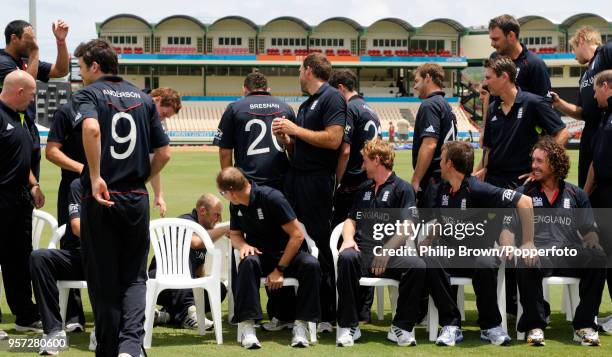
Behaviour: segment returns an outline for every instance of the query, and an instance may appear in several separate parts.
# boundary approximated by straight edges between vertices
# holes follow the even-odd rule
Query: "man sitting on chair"
[[[155,324],[165,324],[171,322],[187,329],[198,329],[198,324],[195,303],[192,289],[169,289],[161,292],[158,297],[157,304],[162,305],[163,309],[155,311]],[[222,218],[223,204],[215,195],[206,192],[197,200],[195,208],[191,212],[177,217],[192,221],[199,224],[206,229],[213,243],[223,236],[229,234],[229,227],[214,227]],[[192,278],[203,277],[206,252],[203,242],[195,233],[192,238],[191,249],[189,255],[190,269]],[[154,259],[149,268],[149,277],[154,278],[156,273],[156,267]],[[204,300],[206,313],[210,311],[210,307],[207,293],[205,292]],[[221,302],[225,298],[227,290],[222,282],[221,287]],[[204,324],[206,330],[214,326],[212,321],[205,319]]]
[[[237,277],[232,286],[234,292],[235,308],[233,322],[238,324],[239,339],[243,347],[250,349],[262,347],[255,334],[254,322],[263,318],[260,300],[260,278],[265,277],[268,288],[275,290],[283,286],[284,277],[296,278],[299,283],[291,347],[308,347],[307,322],[317,322],[320,317],[319,289],[321,278],[321,272],[318,260],[300,248],[304,240],[304,234],[293,210],[281,192],[275,189],[249,182],[239,168],[227,167],[218,174],[216,181],[221,195],[231,202],[230,209],[230,237],[233,247],[240,251],[240,263],[237,270]]]
[[[425,263],[417,256],[389,256],[386,251],[404,247],[408,237],[396,234],[377,239],[375,229],[381,220],[364,217],[388,215],[395,222],[416,221],[416,199],[412,186],[392,172],[395,155],[391,144],[377,138],[365,143],[362,150],[363,166],[369,180],[363,184],[356,195],[355,200],[343,227],[342,237],[343,241],[339,250],[337,286],[338,296],[338,330],[337,346],[351,346],[361,335],[359,327],[359,281],[361,277],[378,277],[399,280],[399,294],[396,313],[386,338],[402,346],[416,346],[414,326],[418,321],[420,307],[418,303],[425,283]]]
[[[34,250],[30,256],[30,266],[33,288],[43,325],[43,339],[49,341],[40,349],[40,354],[58,354],[61,343],[56,340],[66,340],[66,333],[63,327],[59,303],[59,293],[57,285],[57,280],[86,280],[80,250],[81,246],[80,239],[80,213],[82,186],[79,179],[74,179],[70,186],[70,194],[68,202],[68,222],[64,236],[61,240],[61,249],[42,249]]]
[[[540,256],[538,265],[528,268],[519,259],[517,271],[517,280],[523,313],[518,322],[517,331],[527,332],[527,343],[536,346],[544,345],[544,330],[547,325],[547,317],[550,313],[550,307],[544,299],[542,281],[544,277],[557,276],[580,277],[579,293],[580,299],[573,318],[574,340],[585,346],[599,346],[600,342],[595,321],[600,305],[606,277],[606,257],[599,243],[598,231],[588,197],[582,189],[565,181],[570,165],[570,160],[564,148],[549,137],[543,137],[535,145],[532,152],[532,181],[516,190],[532,198],[535,214],[535,244],[538,249],[553,248],[562,249],[567,248],[576,249],[577,254],[573,257],[568,253],[561,256]],[[507,228],[513,230],[514,226],[513,222],[508,222]]]

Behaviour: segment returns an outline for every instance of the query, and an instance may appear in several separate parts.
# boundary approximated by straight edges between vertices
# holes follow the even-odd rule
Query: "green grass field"
[[[485,344],[479,340],[479,331],[476,324],[475,297],[471,288],[466,288],[466,320],[463,325],[465,341],[454,348],[439,348],[429,342],[424,327],[417,327],[417,348],[399,348],[393,343],[386,341],[386,335],[391,318],[390,309],[387,303],[385,320],[362,326],[363,338],[352,348],[342,349],[335,347],[335,334],[319,335],[319,343],[309,349],[299,350],[289,348],[291,336],[289,331],[270,333],[259,331],[258,336],[263,345],[263,349],[256,351],[244,351],[236,342],[236,328],[228,323],[224,314],[224,345],[218,347],[214,342],[214,333],[208,332],[203,338],[192,331],[167,327],[154,328],[153,347],[149,352],[149,356],[173,356],[202,355],[231,356],[242,355],[279,356],[291,354],[295,356],[328,355],[383,355],[388,356],[404,354],[419,356],[431,355],[508,356],[525,356],[540,355],[569,356],[583,355],[594,356],[612,356],[612,336],[602,335],[602,348],[585,348],[571,341],[572,335],[571,325],[559,311],[561,289],[555,286],[551,290],[552,325],[546,331],[547,347],[537,349],[515,341],[508,347],[498,347]],[[219,169],[217,153],[176,150],[162,177],[166,200],[168,204],[168,216],[172,217],[191,211],[198,196],[205,192],[217,192],[213,181]],[[43,159],[41,185],[47,199],[44,209],[56,216],[56,201],[60,170]],[[87,349],[89,333],[70,334],[70,350],[61,354],[67,356],[82,356],[89,353]],[[403,178],[409,180],[412,171],[410,151],[397,152],[395,171]],[[12,335],[16,334],[13,319],[3,293],[0,301],[3,317],[0,327]],[[606,290],[600,312],[600,316],[612,315],[612,305]],[[569,181],[576,183],[577,152],[571,150],[572,166]],[[93,326],[93,318],[88,300],[85,296],[84,308],[86,312],[88,333]],[[509,319],[510,336],[515,338],[514,319]],[[0,356],[25,355],[34,355],[34,353],[16,353],[0,352]],[[157,211],[152,209],[151,219],[159,217]],[[226,203],[224,220],[228,220]],[[227,312],[227,305],[225,301],[222,308]],[[265,307],[265,293],[261,297]],[[46,246],[46,240],[40,245]]]

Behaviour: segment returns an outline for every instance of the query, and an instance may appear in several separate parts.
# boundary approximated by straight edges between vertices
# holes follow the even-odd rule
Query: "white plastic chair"
[[[48,226],[53,235],[58,228],[58,221],[50,214],[44,211],[35,209],[33,210],[32,225],[32,246],[34,250],[39,249],[40,242],[42,235],[45,226]]]
[[[84,280],[58,280],[57,284],[59,295],[59,302],[60,312],[62,320],[62,326],[65,326],[66,315],[67,311],[68,298],[70,289],[87,289],[87,282]],[[58,249],[61,238],[65,235],[66,228],[66,224],[64,224],[55,231],[49,244],[47,249]]]
[[[387,287],[393,316],[395,315],[399,293],[399,281],[393,279],[383,278],[362,277],[359,281],[360,286],[364,286],[375,287],[377,295],[377,315],[379,320],[384,320],[384,287]],[[338,277],[337,266],[339,254],[338,249],[338,243],[341,237],[344,223],[340,223],[333,229],[330,239],[330,248],[332,253],[334,270],[336,281]],[[337,304],[338,296],[337,287],[336,288],[336,306]],[[339,330],[337,327],[337,334]]]
[[[313,257],[318,258],[319,251],[315,243],[308,234],[306,230],[304,225],[300,223],[301,228],[304,233],[304,239],[306,242],[310,253]],[[308,326],[310,338],[311,343],[317,343],[317,330],[315,322],[308,322]],[[296,292],[296,294],[299,287],[299,281],[295,278],[290,278],[288,277],[283,279],[283,287],[293,286]],[[240,258],[239,252],[237,249],[233,249],[236,265],[236,269],[238,269]],[[241,342],[240,338],[243,332],[238,327],[237,336],[237,342]],[[234,312],[233,310],[234,306],[232,300],[231,305],[230,315],[233,316]],[[266,278],[261,278],[261,285],[264,285],[266,281]],[[231,280],[230,282],[230,291],[231,289]],[[231,277],[231,271],[230,274]]]
[[[227,293],[228,309],[231,313],[228,313],[228,322],[231,322],[233,310],[233,294],[230,283],[231,279],[232,263],[230,254],[232,251],[231,241],[228,237],[224,236],[214,242],[214,246],[221,252],[221,272],[220,276],[221,282],[227,287]],[[212,261],[206,258],[204,265],[204,270],[206,275],[210,274],[212,267]],[[215,228],[222,228],[229,227],[229,220],[215,225]]]
[[[561,312],[565,312],[567,321],[573,321],[575,311],[580,301],[579,290],[580,278],[570,277],[552,276],[550,277],[543,278],[542,282],[543,294],[546,301],[550,302],[549,287],[551,285],[562,285],[563,287]],[[520,295],[517,288],[517,316],[516,321],[518,328],[518,322],[523,312],[523,308],[520,302]],[[517,331],[517,340],[525,340],[525,333]]]
[[[205,335],[204,321],[205,317],[205,310],[204,295],[200,289],[207,290],[214,323],[215,335],[217,344],[222,344],[221,305],[220,292],[221,252],[215,247],[206,230],[198,224],[188,220],[177,218],[163,218],[150,221],[150,239],[155,255],[157,271],[155,279],[148,279],[147,286],[145,317],[145,329],[144,348],[150,348],[152,339],[154,314],[157,298],[160,292],[167,289],[182,289],[193,288],[196,307],[198,324],[198,334]],[[193,279],[190,272],[189,253],[193,234],[197,235],[203,242],[207,251],[207,260],[211,261],[211,270],[209,276]]]

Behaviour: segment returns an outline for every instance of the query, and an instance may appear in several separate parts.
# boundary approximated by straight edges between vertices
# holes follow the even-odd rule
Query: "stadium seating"
[[[203,292],[195,289],[203,289],[208,293],[210,309],[213,317],[215,334],[217,344],[223,344],[221,317],[221,299],[220,295],[221,253],[214,245],[206,230],[199,224],[188,220],[177,218],[163,218],[150,221],[150,238],[153,248],[157,265],[156,278],[147,280],[147,286],[145,316],[145,334],[143,346],[150,349],[152,339],[155,304],[160,292],[167,289],[194,289],[194,298],[196,306],[198,325],[198,333],[203,336],[205,332],[204,320],[205,316],[205,305]],[[207,253],[206,259],[211,261],[211,271],[209,276],[192,279],[189,262],[189,252],[193,234],[199,236],[205,246]]]
[[[160,48],[160,53],[165,54],[193,54],[197,53],[197,49],[195,47],[175,46],[165,46]]]
[[[346,49],[338,49],[336,52],[338,56],[351,56],[351,54],[350,50]]]

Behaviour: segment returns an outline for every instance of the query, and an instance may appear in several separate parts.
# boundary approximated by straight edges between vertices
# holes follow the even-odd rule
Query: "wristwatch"
[[[276,266],[276,268],[279,272],[284,273],[284,272],[287,267],[288,266],[280,265],[280,264]]]

